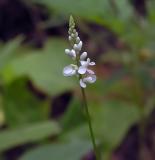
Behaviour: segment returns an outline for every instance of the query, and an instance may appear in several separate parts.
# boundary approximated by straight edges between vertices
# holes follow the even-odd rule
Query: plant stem
[[[86,96],[84,88],[81,87],[82,94],[83,98],[83,101],[86,113],[88,124],[91,138],[93,146],[94,152],[95,152],[96,160],[99,160],[100,159],[99,156],[96,143],[95,141],[95,137],[93,131],[91,120],[91,119],[88,107]]]

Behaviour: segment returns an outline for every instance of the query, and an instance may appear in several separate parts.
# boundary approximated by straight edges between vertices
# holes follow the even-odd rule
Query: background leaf
[[[75,141],[68,143],[59,143],[51,144],[39,147],[26,153],[20,160],[54,160],[79,160],[89,151],[90,147],[90,143],[86,141],[82,141],[78,140],[80,141]]]
[[[28,83],[27,79],[23,78],[21,78],[16,80],[9,85],[5,87],[5,89],[3,97],[3,107],[5,115],[6,124],[10,127],[23,126],[26,124],[34,122],[36,122],[47,119],[48,115],[45,114],[47,113],[43,111],[48,110],[48,108],[47,104],[43,101],[40,100],[31,93],[30,89],[28,89]]]
[[[12,129],[13,130],[8,129],[0,132],[0,151],[3,151],[12,147],[14,147],[23,144],[37,141],[50,136],[55,135],[59,133],[60,133],[60,129],[56,122],[48,121],[44,121],[35,124],[31,124],[31,125],[26,127],[26,126],[20,128]]]
[[[67,111],[66,111],[61,119],[61,123],[62,123],[64,130],[66,130],[70,129],[75,128],[80,125],[84,122],[85,122],[85,115],[84,117],[82,102],[78,101],[80,100],[75,98],[70,102],[70,104],[67,109]]]
[[[3,75],[5,81],[10,81],[17,77],[24,76],[28,76],[32,81],[35,86],[41,90],[51,95],[60,93],[67,90],[71,89],[75,86],[76,82],[73,78],[68,79],[62,75],[63,67],[68,65],[69,63],[69,57],[66,56],[63,50],[69,46],[63,40],[57,39],[50,41],[48,41],[43,49],[30,51],[12,61],[12,62],[6,69]],[[12,77],[8,79],[8,73],[9,71],[11,75],[12,73]]]
[[[2,47],[0,49],[0,72],[3,68],[9,61],[10,60],[12,59],[14,54],[15,54],[16,49],[19,47],[22,41],[22,39],[23,38],[19,37],[17,38],[13,40],[12,40],[6,44]]]
[[[130,104],[120,101],[112,100],[110,101],[104,101],[104,103],[93,106],[91,106],[91,113],[93,121],[93,127],[97,137],[102,141],[104,146],[109,149],[113,149],[119,145],[123,139],[130,127],[134,124],[139,121],[140,115],[139,109],[135,106],[133,104],[129,105]]]

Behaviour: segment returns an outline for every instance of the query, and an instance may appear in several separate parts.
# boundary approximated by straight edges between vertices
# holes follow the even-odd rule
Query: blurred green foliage
[[[47,40],[43,48],[39,49],[32,48],[21,44],[23,38],[19,37],[5,44],[0,44],[0,85],[1,89],[0,98],[0,125],[8,128],[0,131],[0,151],[2,154],[9,149],[25,144],[34,143],[36,147],[28,149],[26,153],[22,155],[21,160],[47,160],[51,159],[58,160],[62,159],[73,160],[79,160],[90,151],[91,147],[88,130],[85,119],[85,114],[82,106],[76,79],[63,77],[62,72],[63,67],[68,63],[68,57],[64,54],[64,50],[68,45],[63,38],[52,38]],[[126,49],[109,49],[106,53],[101,55],[98,59],[96,70],[98,73],[98,81],[92,86],[88,87],[87,93],[90,111],[97,140],[103,156],[110,155],[120,145],[132,126],[141,122],[150,115],[155,105],[154,79],[155,47],[155,2],[152,0],[147,1],[147,16],[143,17],[135,13],[134,8],[128,0],[111,1],[105,0],[81,0],[77,1],[69,0],[33,0],[25,2],[30,5],[39,4],[43,5],[48,8],[49,16],[49,20],[42,25],[49,28],[53,17],[55,18],[58,25],[66,23],[70,14],[74,15],[79,23],[84,21],[94,23],[108,29],[112,33],[128,48]],[[54,96],[57,96],[68,91],[73,91],[73,98],[64,114],[56,121],[50,120],[51,102]],[[102,67],[105,63],[112,64],[114,70],[107,79],[101,71]],[[29,87],[27,82],[31,82],[34,88],[45,94],[47,98],[42,100],[35,96]],[[115,68],[117,64],[121,66],[119,69]],[[56,137],[52,141],[49,137]]]
[[[78,140],[78,141],[67,143],[58,143],[54,144],[54,143],[49,145],[43,146],[40,147],[33,150],[27,154],[26,154],[20,159],[23,160],[32,160],[36,159],[40,160],[44,159],[45,160],[55,159],[60,160],[66,158],[64,159],[70,160],[74,160],[72,159],[78,160],[87,152],[88,152],[91,147],[90,146],[90,142],[86,141],[82,141]]]
[[[60,133],[60,129],[57,123],[55,122],[48,121],[44,121],[36,124],[26,126],[17,128],[18,129],[8,129],[0,133],[0,140],[1,142],[0,147],[0,151],[5,151],[3,150],[10,149],[12,147],[13,147],[24,144],[29,143],[35,142],[44,138],[48,136],[56,135],[56,134]]]

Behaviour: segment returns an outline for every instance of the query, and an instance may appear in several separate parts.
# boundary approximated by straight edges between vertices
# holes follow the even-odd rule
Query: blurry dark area
[[[142,16],[146,16],[147,15],[147,11],[146,0],[131,0],[131,2],[135,8],[136,12],[140,15]]]
[[[42,46],[44,41],[46,37],[46,34],[44,30],[40,29],[39,25],[42,21],[46,20],[48,16],[43,6],[36,5],[34,6],[29,6],[25,3],[19,0],[4,0],[0,1],[0,39],[4,41],[9,41],[7,40],[11,39],[20,34],[22,34],[26,36],[26,41],[28,41],[33,42],[37,47]]]

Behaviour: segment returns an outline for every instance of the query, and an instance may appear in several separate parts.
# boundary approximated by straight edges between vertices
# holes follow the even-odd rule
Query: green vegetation
[[[90,52],[92,59],[96,59],[96,64],[97,81],[86,89],[88,104],[92,119],[93,127],[100,151],[104,160],[113,160],[112,157],[117,149],[125,142],[133,127],[137,127],[139,144],[138,147],[140,151],[136,153],[140,160],[147,159],[144,154],[146,147],[144,136],[150,137],[151,136],[148,130],[149,125],[153,121],[151,116],[155,108],[155,92],[154,88],[155,74],[155,4],[154,0],[147,0],[145,6],[148,14],[144,15],[137,12],[132,4],[127,0],[120,0],[116,1],[110,0],[81,0],[77,1],[69,0],[33,0],[29,1],[23,0],[23,2],[26,6],[31,8],[37,4],[45,8],[49,17],[37,25],[40,30],[45,30],[51,28],[56,28],[61,31],[61,36],[48,36],[42,48],[37,48],[33,47],[27,43],[23,43],[24,36],[18,36],[12,40],[0,43],[0,148],[0,160],[7,160],[7,151],[16,148],[24,148],[22,154],[18,155],[16,159],[23,160],[79,160],[88,155],[92,149],[84,109],[81,104],[82,100],[79,87],[76,78],[68,78],[63,76],[62,71],[65,65],[70,63],[68,58],[65,54],[63,50],[69,46],[67,42],[68,20],[70,14],[73,14],[86,51]],[[63,107],[65,111],[58,116],[53,112],[59,105]],[[67,98],[64,95],[68,93],[72,94]],[[40,98],[37,94],[41,94],[45,98]],[[152,145],[155,147],[155,141]],[[65,98],[62,100],[63,95]]]

